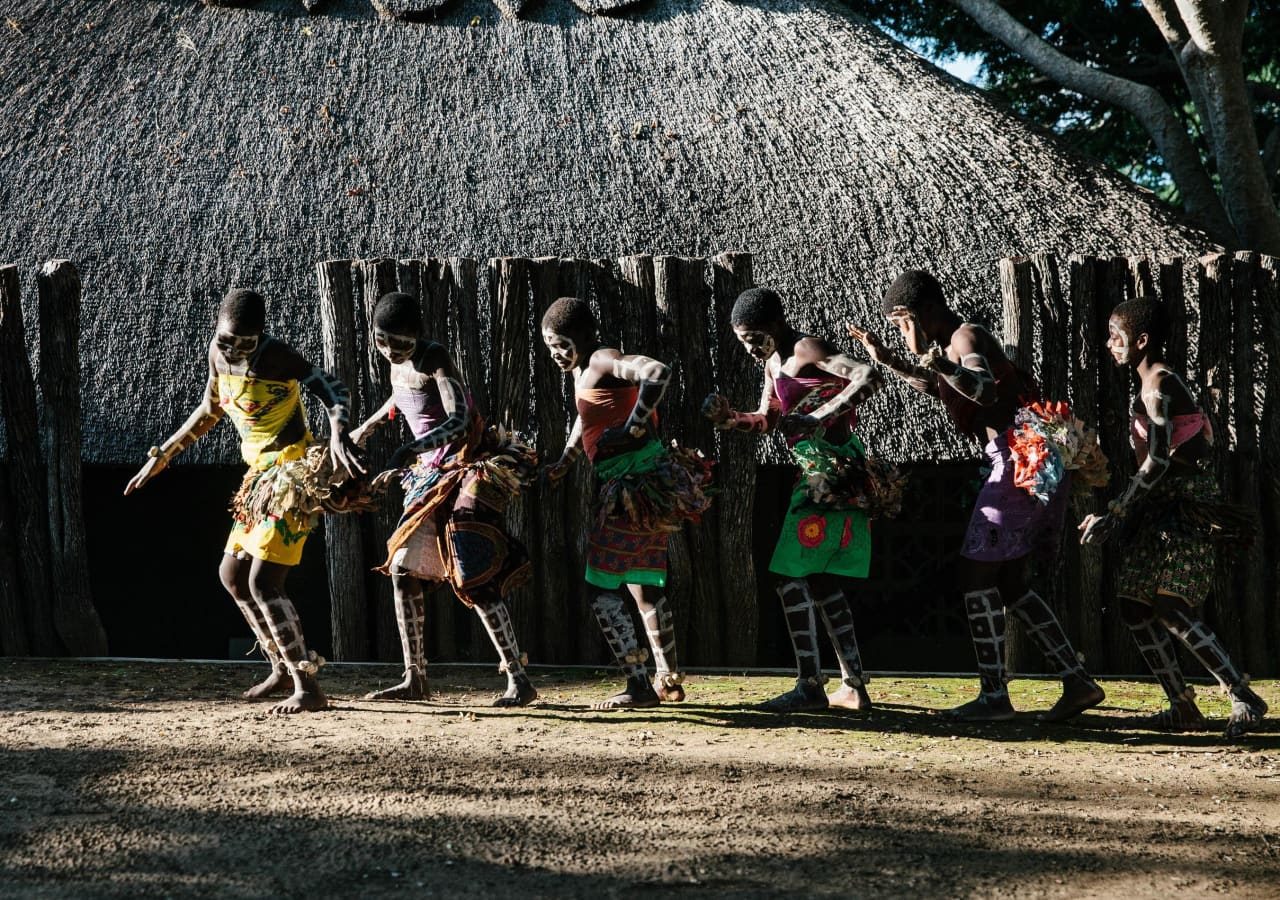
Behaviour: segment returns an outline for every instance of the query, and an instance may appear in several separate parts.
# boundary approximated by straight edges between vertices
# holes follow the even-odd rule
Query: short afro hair
[[[416,298],[406,293],[390,292],[383,295],[375,306],[372,317],[373,327],[386,333],[400,335],[420,335],[422,328],[422,317],[420,304]]]
[[[785,314],[780,296],[776,291],[765,287],[755,287],[742,292],[736,299],[730,315],[730,324],[735,327],[740,326],[756,328],[771,324],[785,323]]]
[[[224,322],[240,334],[259,334],[264,331],[266,322],[266,304],[264,298],[256,292],[248,289],[239,288],[230,290],[222,299],[218,308],[217,322]]]
[[[883,298],[883,312],[887,317],[895,308],[905,308],[913,313],[932,304],[946,309],[946,302],[941,285],[934,276],[924,270],[907,270],[900,274],[889,287]]]
[[[596,334],[597,322],[589,304],[583,299],[572,297],[563,297],[558,299],[548,307],[541,320],[541,329],[558,334],[590,338]]]
[[[1111,316],[1120,320],[1135,340],[1141,334],[1148,334],[1149,346],[1158,349],[1163,347],[1166,337],[1166,319],[1163,307],[1157,300],[1148,296],[1139,296],[1120,303],[1112,309]]]

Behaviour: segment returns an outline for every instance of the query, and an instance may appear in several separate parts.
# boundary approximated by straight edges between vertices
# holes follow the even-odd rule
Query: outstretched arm
[[[202,401],[177,431],[158,447],[152,447],[148,454],[149,459],[128,483],[124,491],[126,496],[141,487],[154,476],[165,469],[171,460],[191,446],[201,437],[214,427],[225,413],[218,402],[216,374],[211,361],[209,375]]]
[[[809,415],[823,425],[831,418],[841,416],[881,390],[885,383],[883,376],[870,366],[858,363],[841,351],[814,362],[819,369],[849,381],[843,390]]]
[[[395,407],[393,398],[389,398],[377,411],[354,430],[350,432],[351,439],[358,446],[363,447],[373,432],[389,424],[393,421],[391,417]]]
[[[317,366],[312,365],[291,349],[286,349],[282,364],[289,377],[295,378],[326,407],[330,423],[330,450],[336,473],[344,470],[350,478],[367,472],[361,454],[348,432],[350,416],[350,391],[340,379]]]
[[[763,435],[776,426],[779,416],[779,411],[774,394],[774,380],[766,365],[765,377],[760,403],[756,411],[748,413],[732,409],[727,398],[718,394],[711,394],[704,400],[702,411],[718,430],[732,430]]]
[[[544,475],[551,484],[558,483],[569,472],[573,465],[582,454],[582,435],[583,427],[580,415],[575,420],[560,459],[544,468]]]
[[[1173,384],[1181,382],[1172,372],[1159,372],[1152,387],[1143,391],[1141,399],[1149,421],[1147,456],[1121,495],[1108,504],[1108,512],[1102,516],[1090,515],[1080,525],[1081,543],[1102,543],[1120,519],[1124,517],[1133,504],[1146,495],[1166,473],[1172,464],[1173,417],[1171,413]]]
[[[933,396],[938,396],[938,377],[937,373],[903,361],[885,345],[877,335],[846,322],[846,329],[849,336],[861,343],[871,359],[875,362],[884,366],[917,391]]]
[[[464,387],[444,366],[434,372],[433,377],[440,396],[443,409],[446,415],[445,419],[421,437],[401,447],[393,456],[389,466],[394,469],[401,468],[416,454],[443,446],[464,433],[470,417],[471,408]]]

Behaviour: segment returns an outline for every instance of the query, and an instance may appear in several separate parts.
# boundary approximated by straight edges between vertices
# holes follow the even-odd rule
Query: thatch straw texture
[[[131,461],[178,423],[198,397],[212,307],[229,285],[257,285],[271,300],[274,331],[319,358],[319,322],[314,265],[320,258],[362,256],[499,255],[615,257],[645,251],[702,256],[729,249],[753,251],[757,280],[781,288],[800,324],[830,334],[843,319],[878,319],[878,296],[899,268],[924,265],[936,271],[967,313],[998,324],[997,257],[1040,249],[1102,253],[1197,252],[1204,244],[1165,215],[1149,195],[1077,157],[833,3],[816,0],[653,0],[619,16],[589,16],[565,0],[524,6],[523,18],[504,17],[492,3],[461,0],[427,24],[384,19],[367,0],[334,0],[309,17],[297,0],[211,8],[188,0],[0,0],[0,73],[0,201],[0,260],[28,266],[58,255],[76,260],[84,277],[85,449],[89,462]],[[896,389],[866,411],[872,445],[894,457],[969,454],[936,412]],[[234,460],[234,436],[224,427],[193,458]]]

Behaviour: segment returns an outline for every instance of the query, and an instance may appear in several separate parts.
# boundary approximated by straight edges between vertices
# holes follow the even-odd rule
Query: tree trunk
[[[79,352],[81,285],[79,274],[71,261],[55,260],[45,263],[38,273],[41,349],[40,383],[45,403],[43,423],[48,459],[48,493],[47,504],[52,566],[52,602],[57,632],[68,652],[78,656],[105,656],[108,649],[106,634],[91,598],[83,503],[80,357]]]

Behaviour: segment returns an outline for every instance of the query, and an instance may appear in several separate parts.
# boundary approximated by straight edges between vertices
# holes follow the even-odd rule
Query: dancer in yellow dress
[[[250,467],[231,504],[235,519],[220,568],[221,580],[244,616],[272,665],[271,675],[243,695],[254,700],[293,688],[290,697],[272,709],[279,714],[325,709],[328,704],[315,676],[322,659],[306,647],[299,617],[283,586],[290,568],[300,562],[303,546],[321,511],[344,511],[350,506],[347,481],[364,471],[358,451],[348,435],[349,392],[341,381],[307,361],[291,347],[265,334],[265,300],[252,290],[233,290],[223,299],[208,354],[209,376],[203,401],[175,434],[149,452],[149,459],[125,487],[126,496],[144,485],[227,414],[238,429],[243,459]],[[305,385],[328,409],[332,435],[327,448],[316,446],[307,426],[299,388]]]

